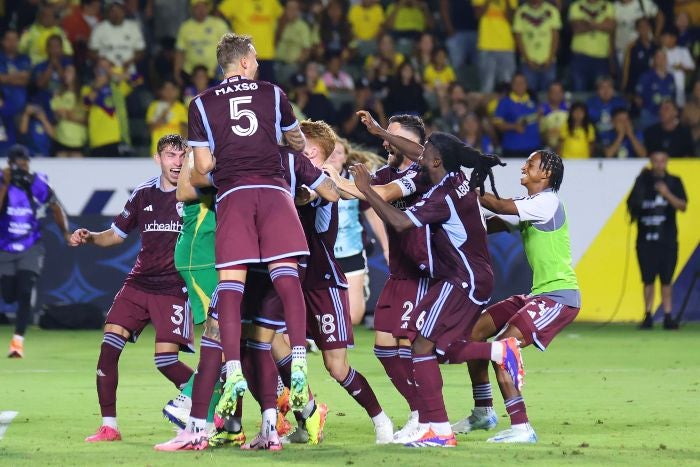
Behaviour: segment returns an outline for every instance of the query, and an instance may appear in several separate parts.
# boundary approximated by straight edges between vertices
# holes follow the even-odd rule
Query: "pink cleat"
[[[158,451],[168,451],[191,450],[205,450],[208,446],[208,437],[206,431],[203,430],[196,433],[188,430],[179,430],[179,431],[176,437],[166,442],[154,446],[154,449]]]
[[[261,450],[278,451],[282,450],[282,445],[279,437],[276,431],[272,431],[266,438],[263,434],[259,432],[253,440],[249,443],[245,444],[241,446],[241,450]]]
[[[85,439],[86,442],[94,442],[117,441],[121,441],[121,436],[118,430],[113,428],[106,425],[102,425],[99,429],[94,435],[90,436]]]

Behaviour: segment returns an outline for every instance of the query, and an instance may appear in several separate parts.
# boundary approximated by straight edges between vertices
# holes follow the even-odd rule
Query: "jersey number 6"
[[[242,104],[248,104],[252,103],[252,96],[240,96],[229,99],[230,109],[230,118],[237,121],[243,118],[247,118],[249,122],[247,129],[239,125],[233,125],[231,128],[234,133],[235,134],[243,137],[252,135],[258,130],[258,121],[257,117],[253,111],[248,109],[242,109],[238,106]]]

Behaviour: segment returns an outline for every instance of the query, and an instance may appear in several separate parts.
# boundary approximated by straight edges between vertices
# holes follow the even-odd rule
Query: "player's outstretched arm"
[[[101,232],[92,232],[84,228],[80,228],[73,232],[68,241],[68,245],[75,247],[87,244],[93,244],[102,247],[109,247],[119,245],[125,240],[120,236],[111,228]]]
[[[194,167],[195,171],[202,175],[206,175],[214,169],[215,165],[215,159],[209,147],[205,146],[199,147],[193,147],[194,159]]]
[[[337,202],[341,198],[339,190],[336,184],[332,179],[327,177],[314,189],[318,196],[330,202]]]
[[[362,193],[366,200],[385,223],[392,226],[398,233],[414,227],[413,223],[405,213],[387,202],[376,192],[370,184],[370,175],[368,169],[362,164],[356,164],[350,169],[355,178],[355,183],[357,187]]]
[[[400,136],[391,134],[381,127],[368,111],[364,110],[359,110],[356,114],[367,128],[370,134],[374,135],[387,141],[394,146],[408,158],[413,161],[417,161],[423,153],[423,146],[410,140]]]
[[[519,213],[516,205],[513,199],[500,199],[490,193],[484,193],[480,198],[481,205],[494,213],[499,214],[518,215]]]
[[[351,199],[356,198],[362,200],[366,200],[365,196],[357,187],[353,181],[343,177],[330,165],[324,165],[323,169],[330,177],[336,185],[340,193],[341,199]],[[394,182],[383,185],[372,185],[372,189],[385,201],[389,202],[393,202],[403,197],[402,189]]]

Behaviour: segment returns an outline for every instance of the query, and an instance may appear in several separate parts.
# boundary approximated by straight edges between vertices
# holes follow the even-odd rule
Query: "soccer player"
[[[432,235],[429,254],[429,270],[436,282],[413,310],[403,336],[412,341],[414,381],[420,392],[419,419],[418,427],[407,439],[406,445],[414,447],[456,447],[456,439],[447,418],[442,392],[442,379],[436,354],[443,354],[452,342],[469,333],[479,314],[481,308],[489,299],[493,286],[493,276],[487,247],[486,230],[476,190],[483,187],[486,177],[492,177],[491,167],[502,163],[495,156],[485,155],[467,146],[454,136],[436,131],[428,138],[420,160],[422,177],[428,178],[433,187],[421,200],[403,212],[384,201],[371,187],[369,174],[363,166],[354,166],[355,183],[381,218],[394,229],[400,232],[430,224]],[[469,177],[462,171],[463,167],[474,169]]]
[[[71,236],[69,242],[74,247],[86,244],[108,247],[121,244],[131,231],[139,229],[142,245],[135,264],[115,298],[107,316],[97,369],[97,392],[103,420],[98,432],[87,438],[87,442],[112,441],[121,440],[116,417],[116,393],[118,381],[118,360],[127,341],[135,342],[144,327],[151,321],[156,331],[155,362],[158,370],[180,389],[192,375],[192,370],[178,359],[178,351],[192,351],[192,322],[186,302],[185,285],[173,264],[173,251],[181,226],[181,204],[175,199],[175,191],[187,144],[179,135],[167,135],[159,139],[155,159],[161,170],[161,174],[148,180],[135,189],[121,213],[115,218],[111,228],[101,232],[92,232],[84,228],[77,229]]]
[[[291,148],[297,150],[304,149],[304,139],[286,95],[275,85],[254,79],[258,66],[255,49],[249,37],[225,33],[217,47],[217,60],[225,76],[224,82],[202,93],[191,102],[189,109],[189,144],[193,147],[196,171],[203,175],[211,172],[217,189],[216,267],[219,271],[218,304],[222,345],[226,361],[227,376],[223,395],[216,409],[225,417],[234,411],[237,399],[247,388],[240,361],[241,305],[248,264],[268,263],[274,285],[284,305],[285,317],[293,351],[291,399],[293,406],[301,408],[308,402],[304,303],[297,269],[298,257],[308,254],[308,249],[287,183],[283,177],[278,144],[284,137]]]
[[[362,406],[373,421],[378,445],[392,442],[393,430],[392,423],[381,407],[373,390],[363,375],[349,365],[347,349],[354,345],[348,298],[347,281],[334,255],[334,247],[338,226],[338,203],[329,203],[322,200],[315,200],[298,208],[311,253],[306,262],[303,284],[304,296],[307,308],[308,332],[322,353],[324,364],[330,375]],[[304,153],[319,169],[334,150],[336,137],[332,129],[324,122],[303,121],[301,127],[307,142]],[[305,420],[289,438],[294,442],[304,442],[308,439],[313,445],[319,441],[320,430]],[[277,348],[275,357],[284,380],[285,366],[289,364],[289,350],[287,346],[286,355]],[[308,404],[302,411],[302,419],[314,414],[314,408]]]
[[[477,360],[472,376],[479,375],[475,381],[488,382],[488,360],[500,361],[507,350],[503,345],[515,337],[523,347],[533,344],[543,352],[555,336],[575,319],[582,304],[576,276],[571,264],[571,256],[568,221],[564,206],[557,194],[563,180],[564,168],[561,157],[550,151],[540,150],[532,153],[523,166],[520,182],[527,190],[528,196],[511,199],[500,199],[486,192],[481,198],[482,205],[497,214],[518,216],[518,225],[527,258],[533,271],[533,284],[530,294],[513,296],[487,308],[476,323],[472,335],[472,341],[483,341],[496,335],[500,342],[459,342],[452,345],[445,356],[451,361]],[[500,366],[494,365],[499,385],[511,422],[511,428],[497,434],[487,441],[501,443],[536,443],[537,437],[528,420],[525,404],[517,381]],[[461,430],[467,432],[486,415],[487,410],[475,408],[471,416],[460,422]],[[489,221],[489,232],[506,229],[506,224],[498,216]]]

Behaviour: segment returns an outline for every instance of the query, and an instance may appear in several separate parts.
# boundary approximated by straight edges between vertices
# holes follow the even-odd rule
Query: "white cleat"
[[[178,426],[179,428],[184,429],[188,420],[191,408],[192,402],[191,398],[180,393],[174,400],[170,400],[162,410],[163,415],[172,423]]]
[[[472,411],[471,415],[459,421],[452,425],[452,428],[455,433],[468,433],[477,430],[491,430],[497,426],[498,420],[497,415],[492,407],[474,407]]]
[[[280,439],[281,444],[307,444],[310,438],[308,431],[302,426],[298,426],[293,432],[285,436]]]
[[[487,442],[494,443],[528,443],[533,444],[537,442],[537,436],[534,430],[528,422],[523,428],[512,428],[499,432],[493,437],[488,439]]]
[[[376,438],[376,444],[381,445],[385,444],[389,444],[393,442],[393,424],[385,413],[384,416],[379,420],[375,422],[374,427]]]
[[[393,443],[398,444],[404,444],[410,441],[409,437],[416,431],[419,425],[419,418],[417,412],[411,412],[407,421],[405,425],[398,431],[393,435]]]

